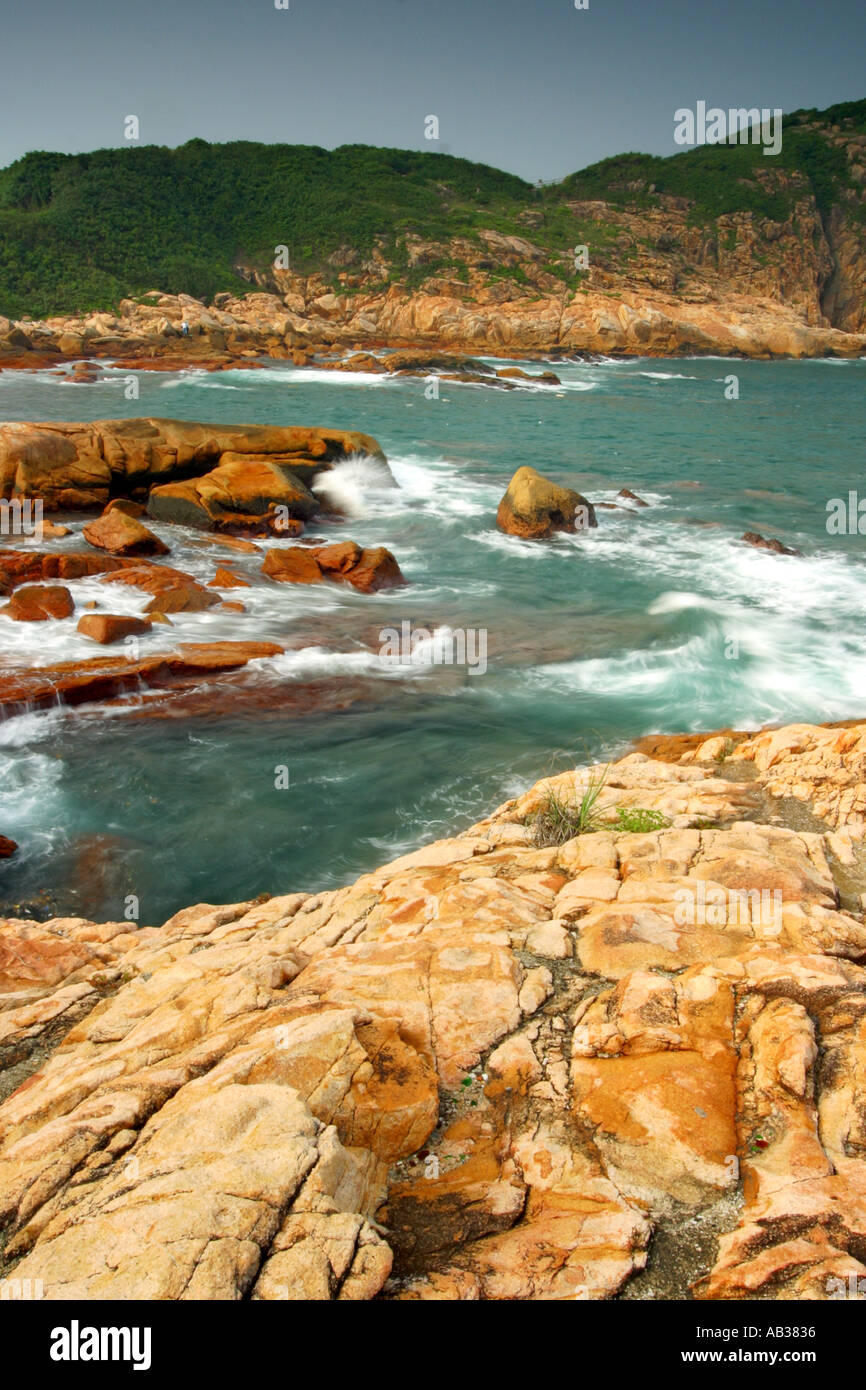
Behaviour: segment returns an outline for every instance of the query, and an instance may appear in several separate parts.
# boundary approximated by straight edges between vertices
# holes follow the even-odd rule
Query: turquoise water
[[[379,596],[265,584],[256,575],[260,560],[192,545],[197,535],[157,528],[174,546],[171,562],[206,580],[225,562],[254,580],[244,615],[189,614],[142,643],[143,654],[183,640],[270,638],[288,647],[285,657],[257,664],[202,711],[157,717],[91,708],[26,715],[0,726],[1,832],[19,840],[20,854],[0,867],[0,906],[118,918],[129,893],[139,897],[142,922],[157,923],[185,904],[337,885],[432,836],[452,833],[549,771],[619,751],[639,734],[863,715],[866,702],[864,537],[827,534],[827,501],[866,487],[863,477],[866,362],[759,363],[701,360],[554,365],[563,386],[507,392],[442,382],[438,401],[425,399],[424,382],[322,373],[285,366],[225,373],[141,374],[141,399],[126,402],[120,372],[94,387],[69,387],[50,374],[0,373],[0,418],[77,419],[150,414],[213,421],[324,425],[364,430],[380,440],[400,487],[386,490],[369,462],[347,464],[332,479],[347,520],[315,527],[310,534],[389,546],[411,584]],[[652,504],[646,510],[601,512],[592,534],[528,544],[496,531],[495,509],[512,472],[525,462],[603,503],[627,486]],[[379,659],[380,629],[406,621],[431,629],[475,629],[487,639],[487,670],[435,664],[394,666]],[[0,618],[2,659],[37,664],[94,654],[71,620],[34,627]],[[747,528],[778,537],[804,551],[803,559],[780,558],[737,543]],[[70,587],[78,603],[106,594],[92,579]],[[131,591],[110,606],[134,613],[147,599]],[[724,377],[739,377],[739,400],[725,399]],[[288,789],[274,786],[277,768],[288,768]]]

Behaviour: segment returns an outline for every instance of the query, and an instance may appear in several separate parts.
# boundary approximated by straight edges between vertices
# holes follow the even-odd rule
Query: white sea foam
[[[643,377],[662,380],[699,380],[700,378],[695,376],[672,372],[642,370],[637,373]]]
[[[350,517],[363,516],[367,512],[370,495],[393,491],[395,480],[389,467],[377,458],[366,455],[357,455],[335,465],[333,469],[321,474],[312,485],[312,491],[342,514]]]

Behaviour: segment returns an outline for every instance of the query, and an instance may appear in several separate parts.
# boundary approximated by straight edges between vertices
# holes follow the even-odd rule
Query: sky
[[[863,0],[592,0],[580,11],[573,0],[143,0],[41,0],[30,5],[1,0],[4,118],[0,125],[0,167],[34,149],[77,152],[124,144],[125,117],[138,116],[140,143],[176,146],[195,136],[216,142],[238,139],[337,146],[348,142],[440,151],[488,163],[530,179],[556,179],[605,157],[629,150],[673,154],[674,111],[703,101],[719,107],[817,108],[866,96],[866,21]],[[439,143],[424,139],[430,115],[438,118]]]

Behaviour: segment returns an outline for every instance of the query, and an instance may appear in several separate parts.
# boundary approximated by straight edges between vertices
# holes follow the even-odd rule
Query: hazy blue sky
[[[288,10],[276,10],[274,0],[35,0],[15,5],[5,0],[2,26],[4,119],[0,125],[0,166],[33,149],[80,151],[123,143],[123,117],[139,116],[142,143],[177,145],[196,135],[215,142],[240,138],[333,146],[351,142],[440,150],[488,162],[531,179],[556,177],[625,149],[673,153],[673,111],[702,99],[718,107],[820,107],[866,95],[866,27],[863,0],[591,0],[587,11],[577,11],[572,0],[290,0]],[[424,117],[434,113],[440,120],[440,145],[424,142]]]

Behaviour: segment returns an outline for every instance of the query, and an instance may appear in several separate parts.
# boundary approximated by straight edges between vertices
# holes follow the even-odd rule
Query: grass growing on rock
[[[609,807],[600,807],[599,800],[607,780],[609,768],[590,771],[586,785],[579,798],[571,799],[549,788],[540,809],[528,819],[537,847],[557,847],[580,835],[607,829],[632,833],[646,833],[667,828],[671,825],[670,819],[661,812],[650,808],[617,806],[613,821]]]
[[[633,833],[648,833],[670,827],[671,823],[670,819],[658,810],[645,808],[617,807],[617,822],[614,828],[618,830]]]

